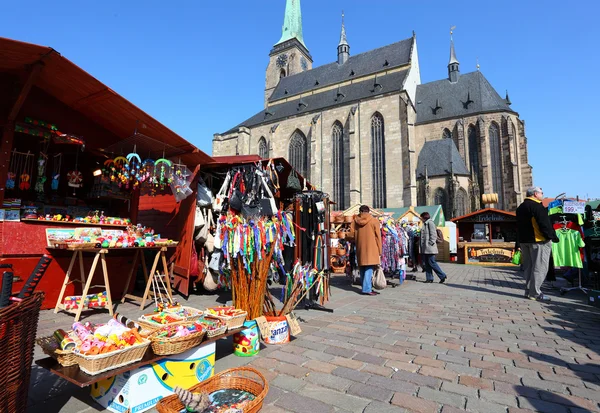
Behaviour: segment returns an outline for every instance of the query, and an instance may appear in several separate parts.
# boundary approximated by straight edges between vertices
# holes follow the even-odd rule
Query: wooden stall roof
[[[516,213],[506,211],[498,209],[492,208],[484,208],[486,209],[479,210],[463,216],[451,219],[452,222],[458,222],[469,219],[475,216],[484,214],[489,213],[495,213],[509,217],[509,219],[512,218],[516,221]]]
[[[172,148],[186,165],[194,165],[212,162],[212,158],[102,83],[50,47],[37,45],[0,37],[0,71],[22,76],[33,65],[41,63],[43,67],[36,79],[34,85],[103,127],[123,140],[132,136],[137,127],[142,130],[143,134]]]

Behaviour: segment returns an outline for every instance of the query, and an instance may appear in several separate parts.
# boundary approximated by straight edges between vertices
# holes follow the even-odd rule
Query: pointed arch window
[[[479,175],[479,148],[477,136],[477,128],[473,125],[468,126],[468,135],[469,157],[469,163],[470,169],[475,175],[477,178]]]
[[[309,162],[308,161],[308,145],[306,137],[301,131],[297,130],[291,136],[289,147],[289,161],[296,171],[301,174],[304,178],[308,179]]]
[[[386,208],[387,202],[386,182],[385,177],[386,173],[385,150],[384,120],[381,114],[375,113],[371,119],[371,139],[372,167],[373,208]]]
[[[504,206],[503,201],[502,163],[499,127],[496,123],[492,123],[489,128],[489,139],[491,159],[492,177],[492,192],[498,194],[498,208],[502,210]]]
[[[510,152],[511,160],[514,164],[518,164],[517,153],[517,144],[518,140],[517,138],[515,125],[514,125],[511,120],[511,135],[512,133],[511,139],[509,144],[510,146]]]
[[[286,73],[285,69],[281,69],[280,72],[280,80],[285,77],[286,77]]]
[[[345,143],[343,127],[339,121],[336,121],[332,128],[332,138],[333,154],[332,158],[333,174],[333,194],[338,210],[345,210],[348,206],[346,202],[346,183],[347,179],[346,168],[348,164],[347,159],[347,152],[345,149]]]
[[[265,137],[261,137],[259,140],[258,149],[258,154],[262,159],[266,159],[269,157],[268,148],[268,146]]]
[[[444,216],[446,217],[450,217],[450,215],[448,215],[447,202],[447,198],[446,191],[442,188],[437,188],[434,192],[434,205],[441,205],[444,212]]]
[[[447,128],[445,128],[442,133],[442,138],[444,139],[448,139],[452,138],[452,134],[450,130]]]
[[[455,203],[456,207],[456,212],[455,217],[460,217],[465,215],[468,213],[467,200],[468,198],[467,193],[463,188],[459,188],[457,192],[456,193],[456,199]]]

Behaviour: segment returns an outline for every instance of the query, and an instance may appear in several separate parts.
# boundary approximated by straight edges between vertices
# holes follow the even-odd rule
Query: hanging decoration
[[[16,123],[14,131],[48,139],[52,138],[52,139],[55,144],[72,144],[79,145],[85,148],[85,142],[81,137],[59,131],[57,126],[43,121],[34,119],[29,117],[25,117],[25,123],[32,126],[23,125]]]
[[[154,185],[162,190],[173,181],[172,172],[172,162],[164,158],[160,158],[154,162],[154,171],[152,179],[153,179]]]
[[[25,191],[31,189],[31,176],[33,172],[33,158],[34,154],[28,151],[26,154],[21,154],[24,158],[22,169],[22,174],[21,172],[20,178],[19,189]]]
[[[44,194],[44,186],[47,179],[45,175],[46,168],[48,157],[44,152],[40,152],[38,160],[38,165],[37,178],[35,187],[35,191],[39,194]]]
[[[130,182],[135,189],[139,185],[140,181],[140,171],[142,164],[141,159],[136,152],[136,148],[134,145],[134,150],[132,153],[128,154],[126,158],[128,162],[125,166],[126,172],[127,172],[128,182],[126,183],[126,187],[129,188]]]
[[[78,161],[79,151],[76,151],[76,153],[75,170],[70,171],[67,175],[68,182],[68,186],[74,188],[73,192],[73,196],[77,195],[75,194],[75,188],[81,188],[83,185],[83,178],[82,174],[78,169]]]
[[[51,188],[54,192],[58,190],[60,176],[62,157],[62,153],[59,153],[54,155],[53,162],[53,168],[52,177]]]

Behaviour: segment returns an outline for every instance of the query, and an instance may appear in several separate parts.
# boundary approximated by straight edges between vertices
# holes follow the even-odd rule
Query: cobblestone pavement
[[[546,291],[554,298],[550,304],[523,299],[523,280],[519,273],[509,269],[441,264],[450,277],[445,285],[408,281],[398,288],[387,288],[378,297],[363,296],[343,278],[333,280],[332,299],[328,306],[336,311],[332,314],[301,310],[296,313],[302,320],[303,333],[287,345],[266,347],[254,358],[240,358],[231,354],[231,340],[221,340],[217,348],[217,371],[248,363],[262,371],[270,382],[270,388],[262,413],[294,412],[344,412],[389,413],[395,412],[450,413],[463,411],[517,413],[536,411],[558,413],[598,412],[600,399],[600,319],[598,310],[586,305],[581,291],[561,298],[554,289]],[[89,412],[104,411],[90,399],[88,389],[79,389],[34,366],[30,394],[31,412]],[[45,311],[40,320],[40,335],[49,334],[58,327],[68,327],[72,319],[65,314],[54,315],[52,311]],[[199,295],[190,297],[189,304],[196,307],[212,304],[220,297]],[[132,305],[127,303],[118,309],[125,314],[135,315],[141,312]],[[105,314],[94,314],[91,320],[106,319]],[[418,277],[422,282],[425,275],[419,272]],[[36,349],[36,357],[43,356]]]

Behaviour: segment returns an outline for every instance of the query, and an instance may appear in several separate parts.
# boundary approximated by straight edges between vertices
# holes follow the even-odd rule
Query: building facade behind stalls
[[[441,204],[448,219],[468,213],[481,207],[480,202],[482,193],[499,193],[499,202],[496,207],[513,211],[522,200],[525,189],[532,185],[532,172],[528,160],[525,124],[511,107],[508,92],[503,99],[479,71],[461,74],[452,39],[447,78],[421,85],[416,36],[351,57],[343,20],[336,62],[313,68],[313,60],[303,39],[300,0],[287,0],[282,36],[270,52],[266,75],[264,109],[226,132],[213,136],[213,156],[256,154],[265,157],[286,157],[294,167],[319,188],[330,193],[340,210],[360,202],[378,208]]]

